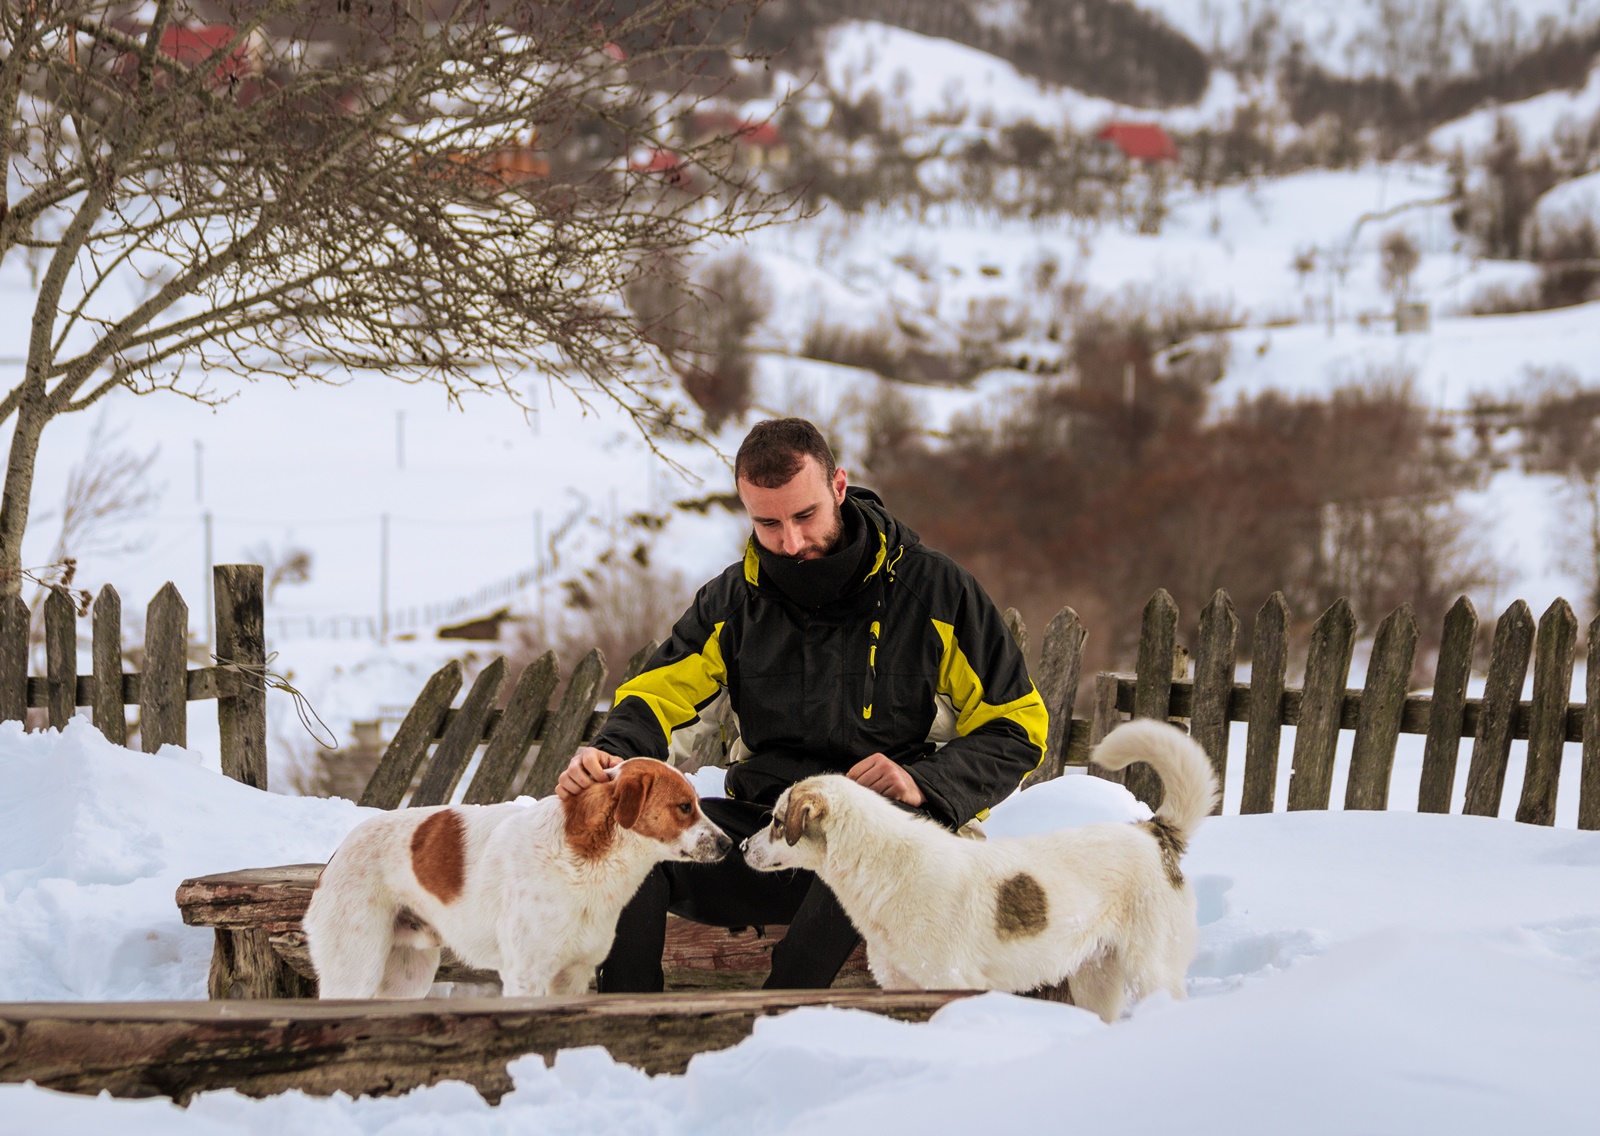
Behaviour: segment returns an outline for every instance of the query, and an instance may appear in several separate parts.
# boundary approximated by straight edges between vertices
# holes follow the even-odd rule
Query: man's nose
[[[805,538],[802,529],[797,525],[786,525],[783,532],[782,543],[782,550],[787,555],[794,555],[805,547]]]

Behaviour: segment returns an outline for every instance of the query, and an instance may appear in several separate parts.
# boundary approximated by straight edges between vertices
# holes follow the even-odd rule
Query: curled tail
[[[1153,719],[1137,719],[1122,724],[1105,738],[1091,755],[1091,760],[1106,769],[1119,770],[1136,761],[1147,762],[1157,771],[1164,789],[1162,804],[1155,810],[1155,818],[1173,827],[1186,842],[1204,818],[1209,815],[1217,800],[1217,782],[1206,754],[1189,736],[1170,724]]]

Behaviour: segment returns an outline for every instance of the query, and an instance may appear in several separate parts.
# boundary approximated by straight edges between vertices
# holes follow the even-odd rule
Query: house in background
[[[698,145],[721,139],[732,147],[736,158],[745,166],[762,168],[767,167],[781,168],[787,165],[790,157],[787,142],[778,126],[768,118],[758,119],[748,118],[734,111],[708,110],[691,115],[689,125],[690,145]]]
[[[1172,137],[1160,124],[1131,122],[1112,120],[1097,133],[1096,138],[1111,145],[1126,159],[1147,164],[1175,162],[1179,159],[1178,147]]]

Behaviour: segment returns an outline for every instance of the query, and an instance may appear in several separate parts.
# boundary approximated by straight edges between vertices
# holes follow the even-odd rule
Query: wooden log
[[[1211,760],[1219,792],[1213,815],[1220,814],[1225,783],[1229,732],[1229,704],[1237,662],[1238,617],[1227,591],[1218,589],[1201,613],[1198,630],[1190,726],[1191,737],[1205,750]]]
[[[48,591],[44,604],[47,687],[47,709],[49,726],[58,729],[64,728],[76,712],[77,664],[76,605],[66,587],[52,586]]]
[[[1578,622],[1566,599],[1557,598],[1540,619],[1536,639],[1531,717],[1524,779],[1516,816],[1518,822],[1550,826],[1554,824],[1560,769],[1563,756],[1566,712],[1569,704]]]
[[[1418,636],[1418,628],[1410,604],[1403,604],[1382,621],[1375,636],[1362,697],[1360,717],[1354,737],[1344,808],[1351,810],[1383,810],[1387,808],[1396,745]]]
[[[25,721],[29,703],[28,684],[30,612],[20,595],[8,595],[0,598],[0,721]]]
[[[1169,716],[1178,611],[1175,603],[1166,589],[1158,589],[1144,609],[1136,668],[1137,683],[1134,716],[1166,721]],[[1153,809],[1160,805],[1163,795],[1161,783],[1154,770],[1147,763],[1137,762],[1126,769],[1125,785],[1134,795]]]
[[[743,991],[723,993],[581,996],[539,999],[460,999],[407,1002],[115,1003],[0,1004],[0,1081],[28,1081],[60,1091],[128,1097],[168,1096],[184,1104],[197,1093],[229,1087],[258,1098],[296,1088],[312,1094],[391,1095],[448,1079],[468,1081],[493,1102],[511,1088],[506,1062],[534,1052],[552,1061],[559,1049],[603,1045],[613,1058],[651,1073],[682,1073],[693,1055],[734,1045],[748,1036],[756,1018],[809,1005],[861,1009],[904,1021],[920,1021],[969,992]]]
[[[323,868],[323,864],[299,864],[226,872],[184,880],[177,889],[175,899],[185,925],[224,929],[262,928],[272,933],[298,929]]]
[[[489,804],[509,799],[519,771],[533,742],[535,728],[545,712],[558,680],[557,661],[553,651],[547,651],[533,663],[525,667],[498,722],[479,767],[463,798],[465,804]]]
[[[1461,596],[1445,616],[1435,677],[1419,789],[1418,812],[1449,813],[1461,741],[1464,734],[1464,715],[1478,620],[1474,606],[1466,596]]]
[[[1025,656],[1028,648],[1028,633],[1021,614],[1015,607],[1007,607],[1002,614],[1003,622],[1020,652]]]
[[[1274,592],[1257,612],[1254,629],[1244,778],[1240,810],[1242,814],[1271,813],[1274,808],[1288,650],[1289,610],[1282,592]]]
[[[604,685],[607,670],[602,653],[597,648],[591,650],[575,668],[557,711],[553,717],[521,789],[521,795],[543,797],[552,792],[559,776],[579,747],[582,734]]]
[[[1078,614],[1071,607],[1064,607],[1047,625],[1041,651],[1038,688],[1049,715],[1045,754],[1040,766],[1024,783],[1025,788],[1059,777],[1064,769],[1071,732],[1073,708],[1081,675],[1082,655],[1087,633]]]
[[[1587,635],[1586,699],[1585,701],[1579,803],[1577,823],[1579,830],[1600,830],[1600,615],[1589,624]]]
[[[1089,738],[1092,759],[1092,748],[1098,745],[1120,722],[1117,706],[1118,684],[1121,676],[1112,673],[1102,672],[1096,675],[1094,701]],[[1091,760],[1088,765],[1088,774],[1125,785],[1126,769],[1111,770],[1095,764]]]
[[[316,996],[315,981],[300,973],[284,959],[271,942],[271,932],[261,926],[235,929],[216,928],[213,953],[207,983],[208,997],[213,1000],[248,1000],[312,998]]]
[[[434,755],[409,801],[410,807],[426,807],[448,803],[466,767],[475,753],[483,732],[483,724],[493,706],[506,677],[507,665],[503,655],[484,668],[472,685],[457,716],[436,748]]]
[[[140,732],[142,752],[154,753],[164,744],[186,745],[187,645],[188,607],[170,580],[160,590],[147,607],[144,653],[145,657],[140,686]]]
[[[451,702],[464,681],[460,662],[452,659],[431,677],[399,727],[364,789],[359,805],[392,810],[399,807]]]
[[[1317,620],[1312,629],[1300,722],[1297,728],[1287,806],[1289,810],[1327,809],[1330,803],[1334,761],[1340,728],[1339,722],[1354,642],[1355,620],[1347,599],[1341,597]]]
[[[109,583],[102,587],[94,602],[92,616],[92,659],[93,685],[90,695],[93,723],[107,739],[117,745],[126,745],[126,720],[123,680],[121,636],[121,604],[119,594]]]
[[[1513,732],[1513,720],[1524,682],[1535,631],[1534,621],[1525,602],[1517,599],[1501,616],[1496,625],[1481,710],[1476,727],[1463,811],[1467,815],[1498,816]]]
[[[217,709],[222,773],[237,781],[264,790],[268,787],[266,740],[266,653],[264,627],[264,570],[260,564],[214,565],[213,580],[215,644],[213,649],[220,668]]]

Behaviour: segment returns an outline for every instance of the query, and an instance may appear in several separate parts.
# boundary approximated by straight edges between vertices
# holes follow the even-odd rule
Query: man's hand
[[[859,762],[846,773],[848,778],[882,795],[914,807],[921,807],[925,796],[905,768],[891,760],[881,753],[876,753]]]
[[[611,779],[609,771],[621,765],[624,759],[592,747],[582,747],[574,756],[566,769],[559,777],[556,788],[557,795],[563,799],[572,797],[593,785]]]

